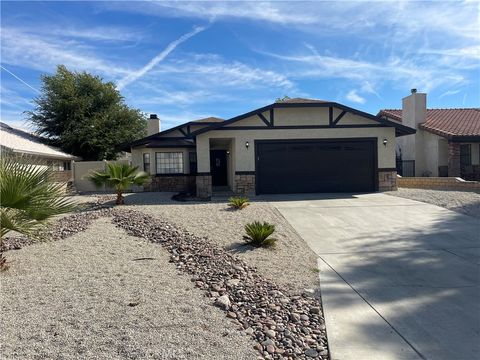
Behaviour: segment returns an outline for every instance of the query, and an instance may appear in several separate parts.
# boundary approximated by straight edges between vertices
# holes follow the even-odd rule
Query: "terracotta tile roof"
[[[305,103],[327,103],[328,101],[321,100],[317,99],[296,98],[290,98],[285,100],[275,101],[278,103],[300,103],[298,104]]]
[[[200,123],[208,123],[217,122],[219,123],[225,121],[225,120],[220,118],[214,117],[206,117],[208,118],[197,119],[199,120],[194,120],[191,122]]]
[[[427,109],[426,117],[426,121],[419,126],[421,128],[444,137],[455,136],[480,136],[480,108],[453,108],[451,109]],[[389,119],[401,122],[402,110],[398,109],[386,109],[380,111],[379,115],[388,117]]]

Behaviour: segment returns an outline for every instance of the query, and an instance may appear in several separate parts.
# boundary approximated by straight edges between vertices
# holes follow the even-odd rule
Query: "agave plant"
[[[258,247],[265,247],[274,246],[277,239],[269,237],[272,235],[275,230],[275,226],[266,222],[260,223],[262,222],[255,221],[255,222],[245,225],[245,231],[247,235],[243,237],[248,244]]]
[[[249,205],[249,199],[245,197],[230,197],[229,200],[229,206],[235,209],[241,210]]]
[[[2,253],[4,236],[11,231],[34,237],[40,228],[44,227],[46,223],[52,216],[72,211],[75,207],[74,203],[65,196],[65,183],[51,182],[51,176],[52,170],[47,166],[32,164],[31,158],[23,157],[18,157],[2,154],[0,161],[0,269],[6,267],[6,260]]]
[[[116,203],[118,205],[123,205],[124,201],[123,192],[132,185],[144,185],[150,178],[146,172],[138,171],[138,167],[134,167],[125,163],[107,163],[107,167],[106,171],[95,171],[88,177],[98,188],[104,185],[115,188],[117,196]]]

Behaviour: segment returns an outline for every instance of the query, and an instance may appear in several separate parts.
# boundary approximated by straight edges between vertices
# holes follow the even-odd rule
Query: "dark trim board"
[[[170,174],[154,174],[151,176],[156,177],[173,177],[190,176],[196,176],[196,174],[191,174],[177,173],[174,173]]]
[[[197,172],[196,175],[199,176],[211,176],[211,172]]]
[[[254,175],[257,173],[254,171],[235,171],[235,175]]]
[[[392,171],[397,171],[397,168],[378,168],[379,173],[380,172],[383,171],[381,172]]]
[[[384,126],[391,127],[395,127],[397,136],[413,134],[417,131],[416,130],[401,124],[397,122],[386,119],[380,116],[376,116],[350,107],[334,102],[328,102],[320,103],[316,102],[296,103],[280,103],[271,104],[237,116],[220,123],[198,130],[192,133],[192,135],[197,135],[209,131],[222,129],[223,127],[243,119],[260,114],[266,111],[270,111],[276,108],[329,108],[329,126],[341,127],[338,125],[334,124],[333,113],[333,108],[337,108],[346,112],[373,120]],[[269,127],[265,129],[279,128],[274,126],[272,120],[271,122],[273,126]],[[340,113],[337,122],[341,120]],[[359,127],[357,124],[355,127]]]
[[[196,148],[196,145],[148,145],[144,147],[147,148],[151,148],[155,149],[159,148],[176,148],[180,149],[185,148]]]
[[[379,179],[378,177],[380,169],[378,167],[378,137],[363,137],[361,138],[327,138],[305,139],[280,139],[258,140],[254,140],[255,173],[255,191],[256,195],[260,195],[259,188],[259,163],[259,157],[258,148],[260,144],[269,143],[290,143],[301,142],[305,143],[334,142],[368,142],[372,144],[373,156],[374,156],[373,163],[373,177],[374,191],[379,191]]]
[[[480,136],[470,136],[456,135],[452,135],[446,138],[452,142],[480,142]]]
[[[383,128],[388,126],[380,124],[347,124],[345,125],[291,125],[293,126],[284,125],[271,127],[263,126],[241,126],[223,127],[215,129],[220,131],[233,130],[284,130],[289,129],[293,130],[298,129],[327,129],[350,128]]]

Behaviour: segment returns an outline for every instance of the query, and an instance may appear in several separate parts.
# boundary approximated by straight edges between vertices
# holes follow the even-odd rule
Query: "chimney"
[[[411,89],[411,94],[408,96],[402,99],[402,123],[407,126],[417,129],[419,124],[425,122],[426,118],[426,93],[418,93],[416,89]]]
[[[157,133],[160,132],[160,120],[157,116],[156,114],[150,114],[150,116],[148,120],[147,129],[147,135],[149,136]]]

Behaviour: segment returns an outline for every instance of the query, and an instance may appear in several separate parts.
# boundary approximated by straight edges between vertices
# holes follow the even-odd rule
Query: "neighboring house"
[[[9,153],[12,154],[27,156],[30,162],[42,166],[50,166],[54,171],[53,175],[55,180],[64,182],[72,180],[72,162],[76,157],[63,152],[56,148],[45,145],[40,138],[30,133],[11,127],[4,123],[0,122],[0,147],[2,155]]]
[[[315,192],[360,192],[392,190],[396,188],[396,172],[395,151],[396,137],[413,134],[415,130],[399,123],[381,118],[334,102],[306,99],[291,99],[274,103],[227,120],[208,118],[186,123],[168,130],[156,133],[131,143],[132,162],[152,174],[152,182],[149,186],[149,190],[162,191],[194,190],[201,197],[210,197],[215,190],[231,190],[236,193],[253,193],[257,194]],[[159,129],[159,121],[154,114],[150,120],[150,132]]]
[[[397,140],[398,172],[404,176],[440,176],[461,177],[468,180],[480,180],[480,108],[427,109],[426,102],[426,93],[417,93],[414,88],[411,94],[402,100],[402,109],[391,109],[381,110],[378,115],[387,120],[394,120],[418,131],[413,135],[405,136]]]

